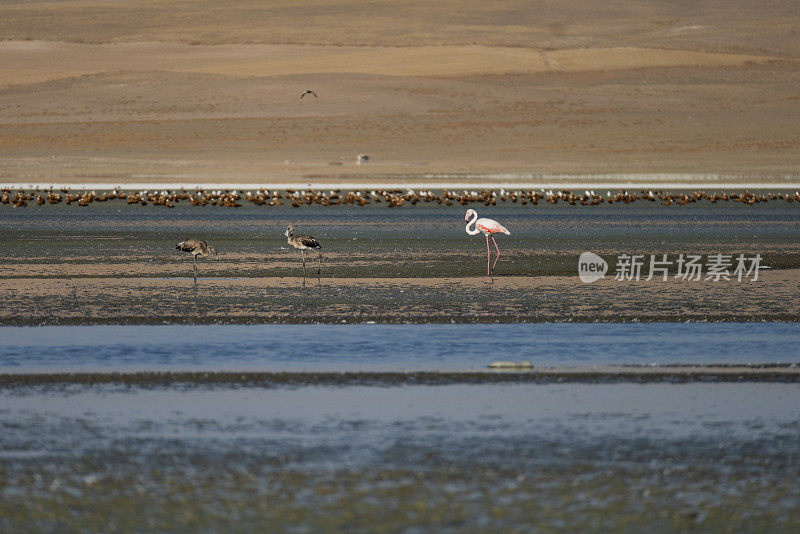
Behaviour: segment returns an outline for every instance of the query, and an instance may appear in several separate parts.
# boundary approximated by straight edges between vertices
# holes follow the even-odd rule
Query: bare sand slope
[[[348,1],[256,0],[89,0],[14,0],[0,4],[0,38],[8,40],[51,40],[93,43],[162,41],[196,44],[226,44],[239,43],[402,46],[472,44],[552,49],[584,47],[644,47],[752,53],[797,57],[800,52],[800,13],[795,0],[772,0],[766,4],[745,0],[708,0],[701,2],[650,0],[607,0],[601,3],[578,0],[539,1],[515,0],[462,0],[457,2],[438,0],[410,0],[400,3],[393,0]]]
[[[131,43],[108,45],[92,45],[56,42],[28,41],[0,41],[0,83],[3,87],[118,71],[137,72],[163,71],[177,73],[196,73],[232,76],[278,76],[312,74],[351,73],[398,76],[434,76],[438,77],[522,74],[545,72],[562,72],[601,71],[649,67],[694,66],[719,66],[766,62],[775,59],[767,56],[633,48],[614,48],[576,49],[549,51],[516,47],[491,47],[475,45],[457,45],[402,47],[279,45],[202,45],[194,46],[169,43]]]
[[[800,157],[800,124],[795,120],[800,91],[796,62],[774,62],[716,66],[710,65],[453,77],[449,78],[340,73],[256,77],[184,72],[129,70],[121,63],[118,71],[70,76],[0,89],[0,178],[5,182],[181,182],[193,184],[203,182],[372,181],[385,175],[387,182],[416,181],[428,174],[443,174],[448,183],[458,174],[541,173],[609,174],[601,181],[614,181],[617,173],[668,173],[683,173],[718,174],[724,182],[764,177],[770,183],[798,173]],[[321,98],[298,100],[299,92],[312,87]],[[355,154],[372,154],[370,165],[355,166]]]
[[[800,124],[796,119],[800,97],[798,18],[792,2],[776,2],[768,11],[740,1],[689,6],[652,1],[612,2],[596,9],[571,0],[554,4],[506,1],[494,3],[417,2],[401,8],[389,2],[361,3],[324,2],[310,6],[293,1],[261,2],[39,1],[23,0],[0,6],[0,179],[4,182],[112,183],[163,182],[196,184],[205,182],[370,181],[402,182],[428,175],[452,175],[541,174],[615,175],[621,173],[716,174],[728,181],[795,181],[800,171]],[[372,154],[370,165],[356,166],[356,154]],[[321,97],[298,100],[299,93],[310,87]]]

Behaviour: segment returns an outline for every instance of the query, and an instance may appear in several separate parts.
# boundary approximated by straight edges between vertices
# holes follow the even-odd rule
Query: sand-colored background
[[[796,181],[800,168],[800,13],[792,0],[757,4],[743,0],[702,2],[604,2],[602,7],[571,0],[560,2],[318,2],[280,1],[274,2],[22,1],[0,5],[0,179],[4,182],[242,182],[412,179],[429,175],[494,175],[579,174],[653,173],[720,174],[727,181]],[[355,166],[356,154],[372,154],[369,165]],[[297,98],[303,89],[314,89],[320,98]]]

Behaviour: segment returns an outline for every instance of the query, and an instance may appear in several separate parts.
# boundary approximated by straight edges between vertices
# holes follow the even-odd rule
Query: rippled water
[[[127,531],[226,530],[234,519],[243,530],[317,531],[361,529],[365,531],[458,531],[482,526],[485,531],[531,531],[539,528],[576,531],[790,531],[797,523],[800,391],[795,384],[721,384],[553,384],[374,387],[226,388],[119,388],[89,385],[49,395],[23,389],[0,397],[0,531],[77,530]]]
[[[485,367],[495,360],[529,360],[536,366],[572,366],[618,364],[731,363],[800,362],[800,331],[794,323],[715,323],[561,324],[445,325],[220,325],[17,327],[0,328],[0,372],[65,371],[196,370],[327,371],[461,370]]]

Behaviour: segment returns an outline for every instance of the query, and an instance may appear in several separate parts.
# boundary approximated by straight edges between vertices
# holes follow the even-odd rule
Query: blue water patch
[[[406,325],[176,325],[154,326],[137,325],[87,326],[1,327],[3,343],[0,347],[0,372],[114,371],[223,370],[278,371],[333,371],[462,370],[482,368],[497,360],[529,360],[536,366],[580,366],[622,364],[794,363],[800,361],[800,329],[792,323],[626,323],[558,324]]]

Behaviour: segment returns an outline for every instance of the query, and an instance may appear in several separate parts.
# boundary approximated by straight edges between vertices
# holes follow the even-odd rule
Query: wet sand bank
[[[303,278],[199,278],[196,292],[192,278],[91,278],[5,279],[1,287],[4,303],[0,310],[0,323],[7,325],[108,324],[180,324],[333,323],[425,323],[560,322],[715,321],[797,321],[800,316],[800,299],[797,293],[800,270],[765,272],[758,282],[695,283],[680,281],[631,283],[626,281],[605,280],[587,286],[575,277],[496,277],[490,284],[485,277],[448,278],[308,278],[303,286]]]
[[[499,371],[475,370],[464,372],[341,372],[335,373],[313,372],[145,372],[0,374],[0,389],[12,393],[35,387],[52,388],[62,386],[90,387],[119,386],[142,388],[175,388],[254,387],[261,388],[326,386],[330,387],[375,386],[438,386],[460,384],[576,384],[667,383],[684,384],[698,382],[755,383],[800,383],[800,364],[782,364],[676,365],[628,366],[624,365],[546,368],[517,371]]]

